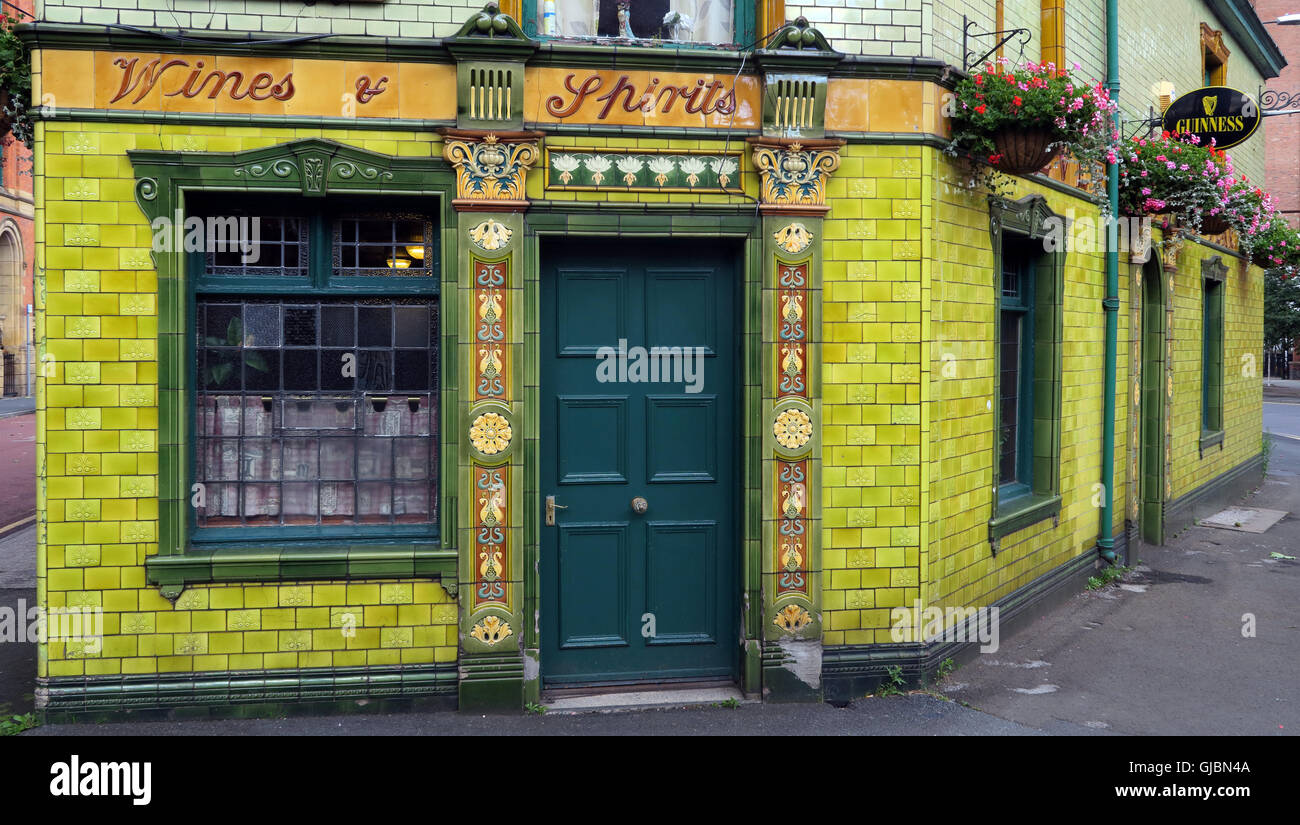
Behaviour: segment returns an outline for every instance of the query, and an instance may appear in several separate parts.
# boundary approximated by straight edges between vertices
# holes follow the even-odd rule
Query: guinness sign
[[[1202,88],[1181,96],[1170,104],[1162,118],[1162,129],[1171,133],[1196,134],[1201,140],[1203,146],[1213,140],[1216,149],[1225,149],[1240,144],[1252,136],[1260,121],[1260,111],[1255,101],[1244,93],[1228,87],[1215,86]]]

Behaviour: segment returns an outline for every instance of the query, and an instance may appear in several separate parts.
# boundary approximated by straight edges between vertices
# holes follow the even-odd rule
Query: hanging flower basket
[[[952,156],[966,155],[975,161],[974,178],[996,187],[999,175],[1022,175],[1038,172],[1066,152],[1087,172],[1106,159],[1114,131],[1113,114],[1116,108],[1102,84],[1079,79],[1052,63],[1027,63],[1018,67],[1001,58],[959,80],[955,88],[955,107],[952,117],[952,142],[946,151]]]
[[[1201,234],[1207,236],[1212,236],[1221,234],[1231,228],[1230,222],[1220,214],[1203,216],[1201,224]]]
[[[996,132],[993,137],[997,160],[993,164],[1000,170],[1010,174],[1022,175],[1037,172],[1059,156],[1063,147],[1059,142],[1053,145],[1054,133],[1043,129],[1029,129],[1007,128]]]

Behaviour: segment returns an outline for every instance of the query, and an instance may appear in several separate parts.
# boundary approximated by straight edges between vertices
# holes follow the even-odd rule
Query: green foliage
[[[722,707],[733,709],[738,709],[741,705],[740,701],[734,697],[729,697],[720,703]]]
[[[883,697],[903,694],[906,683],[903,674],[901,666],[890,666],[886,668],[887,676],[878,687],[876,692],[876,696]]]
[[[1110,566],[1103,570],[1099,576],[1089,577],[1087,585],[1087,590],[1098,590],[1109,585],[1131,571],[1132,567],[1118,566]]]
[[[528,702],[525,706],[526,713],[540,715],[545,713],[547,709],[544,705],[533,702]]]
[[[1262,441],[1261,445],[1262,463],[1262,474],[1267,475],[1270,458],[1274,447],[1273,439],[1268,432],[1264,432],[1261,437]]]
[[[0,17],[0,93],[8,94],[8,101],[0,115],[6,129],[18,140],[23,142],[29,149],[33,148],[35,132],[31,109],[31,70],[30,55],[26,46],[18,38],[12,28],[21,20],[4,12]]]
[[[946,678],[954,672],[956,668],[955,661],[951,658],[947,658],[941,662],[938,669],[938,677],[942,679]]]
[[[1287,277],[1283,270],[1269,270],[1265,275],[1264,304],[1264,347],[1286,344],[1300,336],[1300,280]]]
[[[39,726],[39,721],[34,713],[29,713],[24,715],[14,715],[0,718],[0,736],[15,735],[22,732]]]
[[[230,319],[224,339],[212,336],[205,336],[204,343],[206,347],[239,347],[245,343],[242,324],[239,316]],[[203,369],[204,387],[219,387],[232,377],[234,377],[235,365],[231,363],[212,362],[209,358]],[[241,352],[244,365],[260,372],[268,372],[269,368],[263,356],[254,350],[244,349]]]

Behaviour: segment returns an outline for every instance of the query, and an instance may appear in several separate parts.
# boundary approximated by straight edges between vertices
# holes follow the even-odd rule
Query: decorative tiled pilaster
[[[759,174],[763,249],[763,406],[765,413],[763,464],[763,687],[768,698],[779,701],[819,695],[820,688],[809,680],[792,677],[788,663],[803,656],[791,646],[818,646],[822,635],[820,530],[821,526],[821,282],[823,217],[830,209],[826,201],[827,180],[839,166],[841,140],[824,140],[826,87],[829,69],[843,57],[832,51],[824,38],[802,18],[782,28],[756,57],[764,73],[763,137],[749,139],[753,163]]]
[[[467,390],[461,417],[466,462],[460,468],[464,485],[473,494],[463,499],[461,548],[462,592],[461,646],[464,668],[460,694],[461,708],[518,707],[523,701],[522,537],[523,533],[523,451],[515,446],[522,441],[523,287],[520,279],[525,175],[539,156],[538,134],[517,132],[505,134],[447,130],[443,154],[457,172],[457,195],[452,204],[457,211],[456,242],[462,264],[456,306],[464,319],[458,359]]]

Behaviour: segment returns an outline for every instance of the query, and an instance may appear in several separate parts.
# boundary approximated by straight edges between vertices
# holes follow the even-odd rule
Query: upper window
[[[1226,75],[1228,58],[1230,53],[1223,41],[1222,32],[1211,29],[1207,24],[1201,23],[1201,44],[1203,64],[1203,86],[1219,86],[1226,85],[1227,79]]]
[[[195,512],[196,539],[242,540],[249,527],[275,527],[279,538],[341,538],[404,525],[407,534],[432,534],[438,513],[438,238],[431,219],[417,210],[310,212],[288,203],[272,214],[228,214],[217,205],[199,213],[203,224],[234,218],[235,231],[189,259],[195,273],[193,478],[204,490]]]
[[[590,0],[529,0],[525,4],[525,17],[536,29],[527,33],[547,37],[570,38],[608,38],[669,43],[729,44],[737,41],[736,11],[742,0]]]

